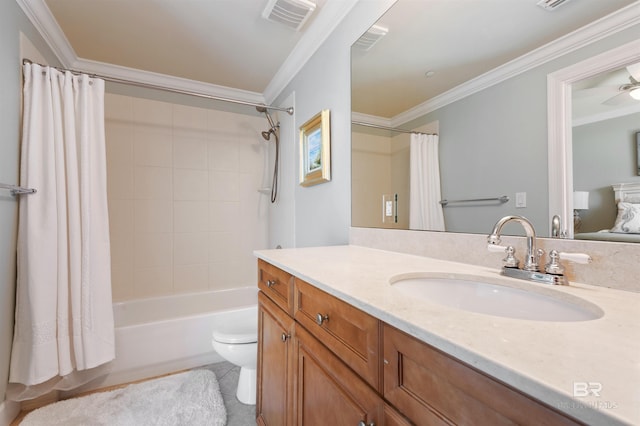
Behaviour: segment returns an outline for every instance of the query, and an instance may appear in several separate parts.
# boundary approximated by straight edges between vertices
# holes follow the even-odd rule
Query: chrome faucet
[[[506,253],[507,257],[503,259],[504,263],[501,274],[507,276],[546,284],[567,285],[568,281],[564,275],[564,267],[558,262],[561,260],[568,260],[577,263],[581,263],[585,264],[591,262],[591,256],[581,253],[567,253],[551,250],[549,262],[544,266],[544,271],[540,271],[539,262],[545,251],[536,248],[536,235],[534,227],[529,220],[521,216],[511,215],[513,216],[505,216],[496,223],[491,234],[487,237],[488,247],[490,251]],[[520,262],[514,257],[515,249],[511,246],[505,247],[500,245],[500,239],[503,226],[512,221],[520,223],[523,227],[525,231],[527,239],[527,253],[522,270],[518,268]]]
[[[527,239],[527,252],[523,267],[524,270],[529,271],[539,271],[539,259],[543,252],[542,250],[536,250],[536,235],[534,227],[529,220],[522,216],[511,215],[513,216],[506,216],[499,220],[495,225],[492,232],[487,239],[489,244],[498,245],[501,241],[500,236],[503,226],[511,221],[515,221],[521,224],[525,231]]]

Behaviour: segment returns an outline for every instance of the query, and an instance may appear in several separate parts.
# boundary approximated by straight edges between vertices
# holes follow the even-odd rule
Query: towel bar
[[[501,203],[505,203],[509,201],[509,197],[505,195],[504,195],[500,197],[486,198],[473,199],[453,200],[441,200],[439,203],[444,206],[445,206],[451,203],[459,203],[476,202],[493,201],[497,201]]]
[[[15,196],[15,195],[30,194],[36,193],[37,191],[36,189],[20,187],[20,186],[6,184],[0,183],[0,188],[2,189],[6,189],[10,190],[11,194]]]

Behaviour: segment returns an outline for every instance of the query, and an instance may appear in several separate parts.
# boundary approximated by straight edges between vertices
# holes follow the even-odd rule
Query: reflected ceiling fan
[[[617,105],[631,101],[640,101],[640,63],[636,63],[628,66],[626,68],[629,73],[629,83],[618,86],[618,93],[604,101],[603,104],[608,105]]]

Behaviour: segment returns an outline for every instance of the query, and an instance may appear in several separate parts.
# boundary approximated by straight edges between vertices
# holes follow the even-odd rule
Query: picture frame
[[[330,138],[330,110],[323,110],[305,122],[300,128],[300,176],[299,183],[303,186],[310,186],[330,181],[331,177]]]

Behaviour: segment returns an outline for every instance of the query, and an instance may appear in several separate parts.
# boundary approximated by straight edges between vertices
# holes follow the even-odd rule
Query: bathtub
[[[244,288],[160,297],[113,303],[115,327],[116,359],[112,362],[109,374],[72,391],[73,394],[134,381],[218,362],[223,360],[213,349],[211,344],[213,324],[217,321],[224,321],[226,316],[232,316],[240,310],[255,310],[257,305],[257,286]]]

